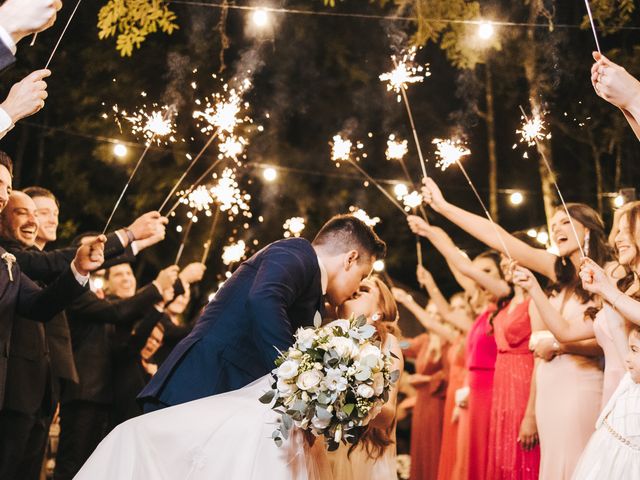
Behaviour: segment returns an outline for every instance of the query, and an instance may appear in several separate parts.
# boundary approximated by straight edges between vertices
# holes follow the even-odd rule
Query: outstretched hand
[[[407,220],[409,227],[414,234],[424,237],[427,237],[430,232],[432,227],[426,220],[421,217],[414,215],[407,216]]]
[[[400,288],[395,287],[391,287],[391,291],[396,301],[401,304],[405,304],[409,302],[412,298],[406,291]]]
[[[426,269],[423,265],[418,265],[416,273],[418,282],[421,286],[425,287],[429,284],[434,283],[433,277],[430,271]]]
[[[421,190],[423,201],[437,211],[447,203],[439,187],[431,177],[427,177],[423,179],[423,185]]]
[[[582,283],[582,287],[589,292],[602,296],[607,289],[615,291],[616,287],[612,284],[603,268],[599,266],[596,262],[589,258],[587,257],[582,259],[579,275]]]
[[[512,266],[512,280],[514,284],[522,288],[528,292],[540,287],[540,286],[536,278],[531,271],[523,267],[516,265]]]
[[[101,267],[104,262],[104,250],[106,239],[105,235],[101,235],[93,238],[87,238],[82,242],[81,246],[77,249],[73,264],[79,274],[85,276]]]
[[[591,82],[596,92],[599,96],[615,106],[622,109],[627,110],[635,104],[640,104],[640,82],[625,70],[625,68],[613,62],[603,55],[597,52],[593,52],[593,57],[595,61],[591,69]]]
[[[47,85],[43,78],[51,76],[51,71],[47,69],[41,69],[33,72],[12,86],[6,99],[0,106],[9,116],[14,124],[20,120],[36,113],[44,107],[47,96]]]

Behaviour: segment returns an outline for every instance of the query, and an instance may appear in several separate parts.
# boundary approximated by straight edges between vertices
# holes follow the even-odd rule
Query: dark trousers
[[[0,480],[38,480],[41,472],[48,436],[51,417],[40,410],[33,415],[6,409],[0,412]]]
[[[101,441],[109,432],[111,406],[87,401],[73,401],[60,406],[60,436],[54,474],[54,480],[71,480],[77,473]]]

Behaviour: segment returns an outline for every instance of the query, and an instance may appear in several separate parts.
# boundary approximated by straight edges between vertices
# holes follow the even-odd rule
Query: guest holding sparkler
[[[532,335],[531,344],[536,356],[544,360],[536,366],[536,395],[535,412],[541,448],[540,479],[567,479],[571,477],[577,461],[591,434],[599,411],[602,393],[603,376],[599,366],[599,358],[602,352],[594,339],[573,343],[559,343],[550,332],[538,333],[545,329],[544,318],[532,314]],[[559,250],[559,257],[541,249],[533,248],[484,218],[466,211],[447,202],[433,180],[427,178],[422,192],[426,203],[450,220],[483,242],[506,253],[505,245],[513,259],[550,279],[553,283],[550,288],[549,301],[566,321],[574,323],[582,322],[586,311],[594,305],[593,296],[582,287],[577,272],[581,260],[580,248],[586,243],[585,249],[596,263],[603,265],[610,257],[600,218],[594,210],[584,204],[569,204],[568,209],[572,218],[568,217],[564,209],[558,209],[551,220],[552,237]]]
[[[593,57],[595,61],[591,69],[591,82],[596,92],[599,96],[615,106],[621,109],[626,118],[637,137],[640,141],[640,81],[627,72],[625,68],[613,62],[599,52],[594,52]]]

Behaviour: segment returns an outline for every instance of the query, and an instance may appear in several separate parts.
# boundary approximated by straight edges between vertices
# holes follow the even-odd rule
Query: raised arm
[[[457,336],[454,332],[447,328],[441,323],[432,319],[422,307],[405,291],[399,288],[395,287],[391,290],[397,302],[405,306],[428,331],[435,333],[440,336],[448,342],[453,342]]]
[[[581,321],[571,322],[564,318],[558,310],[552,305],[547,296],[540,286],[534,275],[528,270],[521,267],[516,267],[514,271],[513,278],[514,283],[528,292],[535,304],[542,320],[559,342],[573,342],[595,338],[594,337],[593,321],[588,318],[580,319]],[[584,312],[579,315],[584,316]]]
[[[487,219],[464,210],[446,201],[439,188],[431,178],[426,178],[422,191],[424,200],[436,211],[482,242],[506,255],[505,245],[511,257],[522,265],[555,281],[555,261],[557,257],[543,249],[533,248],[510,234],[498,225],[494,225]]]
[[[509,285],[503,280],[495,277],[489,274],[477,267],[466,257],[460,253],[451,239],[442,229],[429,225],[422,217],[410,216],[408,220],[411,229],[415,233],[429,239],[442,255],[449,261],[464,275],[472,279],[496,297],[501,298],[509,295],[510,291]]]
[[[446,321],[466,333],[471,327],[473,323],[473,319],[462,313],[452,309],[448,301],[441,292],[430,272],[419,264],[417,274],[419,283],[425,287],[429,296],[436,306],[439,312]]]

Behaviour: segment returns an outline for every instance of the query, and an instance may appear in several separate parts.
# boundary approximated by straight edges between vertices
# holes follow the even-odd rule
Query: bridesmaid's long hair
[[[378,305],[381,317],[373,324],[375,327],[381,340],[381,344],[384,346],[389,334],[399,338],[400,330],[398,326],[398,321],[399,317],[397,305],[392,293],[384,282],[377,276],[371,277],[380,293]],[[387,448],[395,443],[392,437],[396,424],[395,417],[390,426],[385,429],[369,427],[361,437],[360,442],[351,446],[348,453],[350,455],[354,449],[360,445],[365,451],[371,460],[375,460],[381,457]]]
[[[624,269],[625,275],[617,281],[617,286],[620,291],[625,293],[631,288],[638,278],[638,273],[635,268],[640,260],[640,239],[637,234],[640,223],[640,201],[636,201],[628,204],[623,207],[623,212],[621,216],[625,216],[628,220],[630,233],[633,239],[633,242],[636,249],[636,256],[629,265],[617,264]],[[640,295],[640,291],[635,291],[631,296],[637,300]]]

